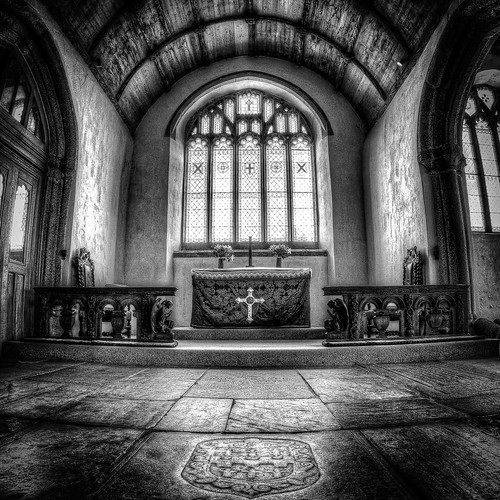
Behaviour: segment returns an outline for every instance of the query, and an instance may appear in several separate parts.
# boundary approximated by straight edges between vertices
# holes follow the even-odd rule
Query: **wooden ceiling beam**
[[[355,64],[374,86],[384,101],[386,98],[386,93],[374,75],[359,61],[355,57],[352,53],[348,52],[339,44],[334,40],[327,36],[309,27],[305,26],[300,22],[296,22],[276,16],[269,16],[253,15],[249,18],[248,15],[238,15],[212,20],[197,26],[192,26],[169,37],[158,46],[149,52],[142,60],[138,62],[126,77],[120,86],[114,98],[118,101],[134,74],[148,61],[160,53],[167,47],[175,41],[192,33],[197,30],[203,29],[204,30],[210,26],[221,24],[227,22],[246,21],[255,31],[255,23],[263,21],[271,21],[287,25],[298,31],[304,31],[304,44],[306,35],[314,36],[333,46],[347,62]],[[250,45],[249,51],[252,49]]]

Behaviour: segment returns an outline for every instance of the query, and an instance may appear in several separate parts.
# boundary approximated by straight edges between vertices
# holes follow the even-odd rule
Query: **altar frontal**
[[[310,288],[311,270],[307,268],[254,268],[213,269],[197,269],[192,271],[193,296],[191,326],[200,328],[215,327],[255,327],[270,326],[310,327]]]

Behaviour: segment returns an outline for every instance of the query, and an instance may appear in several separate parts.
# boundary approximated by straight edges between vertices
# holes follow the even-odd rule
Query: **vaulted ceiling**
[[[306,67],[322,75],[349,99],[355,109],[368,125],[376,121],[410,69],[452,0],[103,0],[45,0],[46,5],[91,68],[103,88],[132,131],[156,99],[182,77],[190,72],[219,60],[243,55],[278,57]]]

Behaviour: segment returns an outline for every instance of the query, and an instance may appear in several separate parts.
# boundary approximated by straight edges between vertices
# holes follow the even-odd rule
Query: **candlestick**
[[[249,258],[249,262],[247,266],[245,267],[254,267],[252,263],[252,238],[253,237],[249,236],[249,252],[248,256]]]

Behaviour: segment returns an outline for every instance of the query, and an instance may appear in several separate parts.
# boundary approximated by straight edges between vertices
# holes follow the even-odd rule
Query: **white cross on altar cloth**
[[[252,310],[253,312],[253,304],[257,302],[258,303],[262,303],[266,300],[262,298],[256,299],[253,295],[253,291],[254,291],[250,286],[247,291],[248,293],[247,297],[243,298],[237,297],[235,302],[240,303],[245,302],[247,305],[248,309],[247,322],[250,323],[253,321]]]

